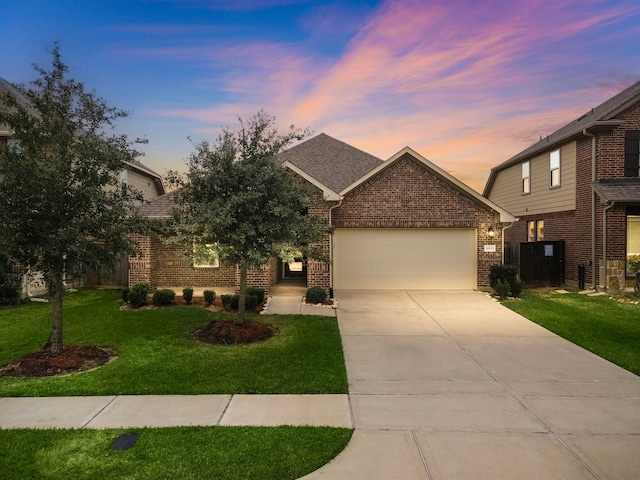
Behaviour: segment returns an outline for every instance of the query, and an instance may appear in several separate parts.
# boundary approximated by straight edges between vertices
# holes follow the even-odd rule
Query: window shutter
[[[625,154],[624,177],[640,177],[640,130],[627,130],[625,133]]]

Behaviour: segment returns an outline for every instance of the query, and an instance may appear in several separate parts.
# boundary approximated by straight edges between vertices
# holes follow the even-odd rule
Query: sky
[[[131,112],[131,118],[120,120],[118,132],[148,139],[141,162],[162,175],[169,169],[184,171],[188,156],[195,150],[192,142],[215,139],[223,127],[237,128],[238,117],[249,118],[261,109],[276,117],[278,127],[284,131],[291,125],[327,134],[385,160],[404,147],[410,147],[469,186],[482,192],[492,166],[498,165],[640,79],[640,2],[634,0],[247,0],[0,0],[0,77],[15,83],[27,83],[37,77],[32,64],[49,67],[51,58],[47,51],[56,41],[72,76],[114,106]]]

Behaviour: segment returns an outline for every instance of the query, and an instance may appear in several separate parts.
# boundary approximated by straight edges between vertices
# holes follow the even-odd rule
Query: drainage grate
[[[136,443],[140,437],[140,434],[130,433],[121,435],[115,439],[112,443],[112,447],[116,450],[127,450],[133,447]]]

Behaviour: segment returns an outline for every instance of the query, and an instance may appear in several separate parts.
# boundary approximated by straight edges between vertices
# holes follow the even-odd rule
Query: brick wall
[[[477,233],[478,275],[478,286],[487,286],[490,266],[501,263],[502,250],[501,245],[501,226],[495,212],[461,191],[427,169],[421,162],[407,154],[346,195],[341,206],[333,210],[332,217],[333,226],[339,228],[475,228]],[[496,245],[496,252],[483,252],[486,244]],[[496,235],[492,238],[488,235],[488,227],[493,227]]]

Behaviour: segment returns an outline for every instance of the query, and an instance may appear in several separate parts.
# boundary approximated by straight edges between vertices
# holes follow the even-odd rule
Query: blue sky
[[[640,79],[640,3],[636,0],[544,0],[482,1],[462,0],[316,1],[294,0],[165,0],[119,1],[23,0],[3,2],[0,24],[0,76],[12,82],[27,82],[35,77],[31,63],[47,66],[50,59],[45,49],[57,40],[72,76],[108,100],[109,104],[132,112],[132,118],[121,122],[118,128],[132,137],[145,136],[149,139],[142,162],[162,174],[168,168],[181,170],[193,147],[189,140],[214,139],[222,126],[235,127],[237,116],[248,117],[261,108],[276,116],[282,129],[292,124],[328,134],[386,160],[407,145],[480,192],[491,168]]]

